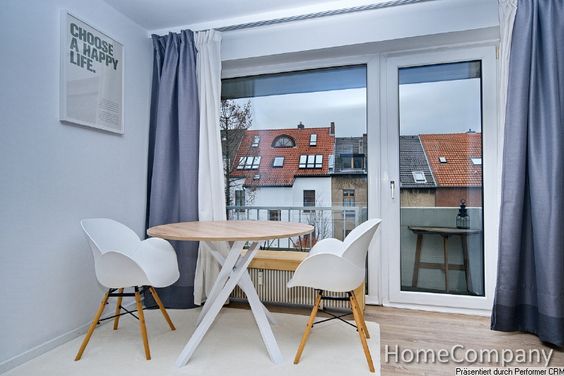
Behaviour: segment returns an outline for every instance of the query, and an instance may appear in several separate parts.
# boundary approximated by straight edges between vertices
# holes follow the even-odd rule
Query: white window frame
[[[387,240],[387,246],[382,249],[382,300],[385,305],[400,307],[431,309],[436,306],[445,311],[485,314],[491,312],[497,272],[497,232],[499,220],[499,201],[496,189],[498,164],[497,160],[498,152],[497,96],[497,72],[495,46],[477,46],[442,49],[434,51],[413,52],[386,55],[381,72],[381,80],[387,84],[381,86],[381,96],[386,99],[381,103],[382,124],[389,124],[382,128],[381,138],[388,141],[382,143],[382,152],[387,160],[383,164],[382,192],[391,192],[382,196],[383,233]],[[468,61],[482,60],[482,99],[483,171],[484,263],[484,297],[409,291],[401,291],[400,238],[399,185],[399,144],[399,131],[398,120],[399,104],[398,69],[404,67]]]
[[[424,171],[412,171],[413,179],[414,177],[414,182],[417,184],[422,184],[427,183],[427,180]],[[417,179],[417,176],[421,176],[423,178],[421,179]]]
[[[385,51],[403,53],[428,50],[439,51],[448,51],[452,49],[482,47],[493,49],[499,44],[498,29],[491,28],[478,37],[470,31],[460,33],[456,36],[431,35],[400,41],[396,44],[387,42],[387,47],[376,42],[373,47],[364,46],[356,52],[323,51],[319,54],[296,56],[290,62],[287,58],[282,61],[275,58],[264,60],[243,59],[222,69],[222,79],[264,74],[291,72],[302,70],[336,67],[348,65],[367,64],[367,156],[369,160],[367,165],[368,195],[368,218],[384,218],[371,244],[368,256],[368,293],[365,298],[366,304],[378,304],[436,311],[458,312],[483,315],[485,311],[452,307],[452,305],[399,304],[389,302],[389,277],[388,272],[389,252],[381,252],[389,248],[387,239],[384,235],[391,226],[387,221],[385,196],[389,195],[391,178],[388,167],[387,136],[388,127],[386,80],[386,60],[393,55]],[[492,109],[492,104],[488,103],[488,119],[493,111],[497,111],[497,107]],[[488,162],[489,167],[484,171],[490,175],[494,166]],[[494,140],[490,140],[487,145],[491,151]],[[497,260],[497,246],[496,244],[494,254]],[[335,160],[330,158],[329,162],[331,168],[331,159],[334,167]],[[399,194],[398,179],[396,185]],[[483,193],[492,195],[490,191]]]
[[[261,137],[257,135],[258,136],[253,136],[253,138],[252,142],[251,147],[257,147],[259,146]]]
[[[314,133],[310,135],[310,141],[309,145],[312,146],[317,146],[317,134]]]
[[[300,169],[322,169],[323,167],[323,155],[321,154],[311,154],[307,155],[304,154],[300,155],[299,166]]]
[[[255,170],[259,168],[261,160],[261,156],[243,156],[245,157],[240,157],[239,162],[237,168],[237,170]]]
[[[277,156],[273,158],[272,166],[275,168],[283,168],[284,164],[285,157],[283,156]],[[279,162],[277,165],[277,161]]]

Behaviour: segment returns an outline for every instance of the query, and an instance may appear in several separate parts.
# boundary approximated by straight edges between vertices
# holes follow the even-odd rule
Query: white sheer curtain
[[[499,134],[498,155],[498,185],[498,197],[501,199],[502,163],[506,110],[510,53],[513,30],[517,7],[517,0],[498,0],[499,4],[500,38],[500,51],[499,56],[500,72],[499,83],[500,87],[499,100]]]
[[[220,56],[221,34],[214,30],[209,30],[195,33],[195,43],[198,51],[196,64],[200,115],[198,198],[198,206],[199,220],[226,220],[226,208],[224,194],[224,177],[219,122],[221,87],[221,60]],[[219,267],[217,263],[205,248],[206,244],[200,243],[194,283],[194,304],[200,304],[205,300],[215,281],[219,271]],[[226,244],[218,244],[217,247],[226,247]],[[223,253],[227,249],[221,249]]]

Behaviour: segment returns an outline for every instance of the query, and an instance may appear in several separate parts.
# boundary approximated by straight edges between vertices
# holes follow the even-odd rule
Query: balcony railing
[[[310,235],[287,239],[280,239],[264,242],[261,246],[262,249],[286,249],[303,251],[307,251],[318,241],[322,239],[331,237],[343,240],[350,231],[367,219],[367,207],[337,206],[328,207],[314,206],[227,206],[228,219],[233,220],[276,220],[300,223],[305,223],[314,226],[314,232]]]

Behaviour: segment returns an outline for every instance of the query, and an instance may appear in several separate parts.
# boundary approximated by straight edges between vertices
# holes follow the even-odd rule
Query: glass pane
[[[359,65],[226,79],[222,83],[222,103],[220,121],[225,172],[227,209],[229,219],[277,220],[308,223],[316,227],[313,235],[304,239],[280,239],[262,246],[272,249],[287,249],[307,251],[320,239],[331,237],[340,239],[367,218],[366,127],[366,66]],[[262,158],[262,161],[252,163],[253,169],[236,168],[242,157]],[[243,206],[235,206],[236,190],[245,191]],[[342,169],[341,159],[347,167]]]
[[[400,135],[399,144],[401,243],[401,290],[406,291],[417,291],[484,296],[482,158],[482,132],[481,61],[464,62],[413,67],[399,69],[399,81]]]

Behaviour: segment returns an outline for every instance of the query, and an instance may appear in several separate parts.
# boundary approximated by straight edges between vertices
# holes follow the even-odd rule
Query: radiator
[[[300,287],[286,288],[287,283],[293,275],[293,271],[270,270],[258,269],[248,269],[252,281],[262,302],[285,305],[308,306],[313,306],[315,293],[313,288]],[[330,300],[322,302],[322,307],[340,309],[349,309],[349,305],[348,301],[336,301]],[[230,297],[236,301],[240,301],[247,300],[244,292],[237,286]],[[331,293],[330,296],[338,296],[347,297],[346,293]],[[262,272],[262,281],[260,281],[260,275]]]

